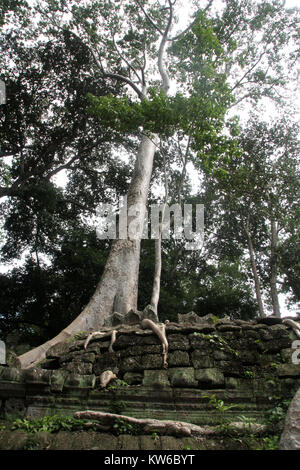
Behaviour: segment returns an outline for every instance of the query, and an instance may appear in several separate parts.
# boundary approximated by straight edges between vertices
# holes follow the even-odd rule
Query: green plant
[[[278,447],[280,436],[276,435],[271,435],[273,436],[267,436],[263,438],[263,448],[262,446],[261,450],[277,450],[278,448]]]
[[[106,390],[116,390],[117,386],[115,385],[109,384],[106,388]]]
[[[6,428],[6,426],[4,425],[0,425],[0,431],[4,431]]]
[[[216,411],[223,413],[231,409],[240,406],[238,405],[233,404],[227,405],[225,405],[224,401],[216,398],[215,394],[211,394],[213,395],[202,395],[202,398],[209,398],[209,404],[211,404]]]
[[[124,434],[129,434],[133,435],[137,434],[137,427],[125,420],[121,418],[117,418],[114,423],[113,427],[117,435]]]
[[[242,415],[241,415],[237,417],[237,418],[239,422],[243,423],[243,425],[244,429],[248,431],[251,436],[253,434],[254,437],[252,425],[257,424],[257,423],[254,418],[248,416]]]
[[[245,370],[247,371],[244,371],[244,375],[248,378],[249,378],[249,379],[254,377],[254,372],[249,370]]]
[[[85,338],[87,334],[87,332],[85,331],[80,331],[76,333],[67,340],[70,343],[72,343],[78,340],[80,340],[85,339]]]
[[[26,442],[23,448],[23,450],[34,450],[38,448],[38,444],[34,439],[33,437],[29,437]]]
[[[211,344],[215,345],[219,349],[228,352],[236,357],[238,356],[238,351],[234,350],[227,342],[223,337],[216,334],[207,334],[199,333],[195,332],[194,335],[197,336],[201,337],[204,339],[208,340]]]
[[[128,387],[129,385],[125,380],[119,379],[118,381],[118,385]]]
[[[70,417],[59,415],[54,415],[50,416],[45,416],[39,420],[35,419],[16,419],[13,423],[12,430],[21,429],[26,431],[29,433],[34,433],[42,431],[53,433],[57,432],[61,430],[67,430],[69,431],[81,429],[84,427],[85,421],[81,419],[77,419]]]
[[[272,424],[276,424],[284,419],[289,406],[291,400],[285,400],[281,402],[280,402],[273,408],[267,412],[267,421]]]
[[[123,412],[126,407],[126,403],[124,401],[118,400],[115,397],[111,402],[109,409],[110,412],[112,413],[119,414]]]

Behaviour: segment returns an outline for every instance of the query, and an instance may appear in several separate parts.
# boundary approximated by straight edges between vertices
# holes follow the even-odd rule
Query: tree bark
[[[40,346],[18,357],[19,362],[22,368],[32,367],[38,362],[45,358],[46,351],[53,345],[65,340],[79,331],[87,331],[98,330],[114,311],[125,314],[131,309],[137,309],[138,281],[140,254],[140,245],[145,215],[147,198],[152,171],[154,154],[160,138],[156,135],[149,136],[143,135],[136,160],[132,179],[127,196],[128,216],[128,239],[118,239],[114,241],[101,279],[89,303],[74,321],[63,330],[54,338]],[[161,88],[167,94],[170,86],[169,75],[164,63],[164,54],[169,32],[171,28],[173,19],[173,3],[168,0],[169,12],[167,24],[162,34],[157,57],[157,63],[161,81]],[[127,77],[105,72],[102,65],[92,48],[91,50],[96,64],[104,77],[112,77],[124,81],[136,92],[140,99],[146,99],[147,83],[142,82],[142,91]],[[132,223],[140,228],[140,233],[131,237],[131,229]],[[130,214],[130,210],[133,206],[137,208],[136,214]]]
[[[280,318],[281,317],[279,301],[278,297],[277,284],[277,252],[276,254],[278,241],[277,232],[277,223],[272,218],[271,223],[271,261],[270,259],[271,267],[270,283],[271,291],[271,295],[273,311],[273,315]]]
[[[85,411],[79,411],[74,413],[74,417],[78,419],[87,419],[96,420],[100,423],[103,430],[108,431],[112,430],[118,419],[131,425],[139,427],[139,433],[152,434],[153,432],[157,432],[162,435],[195,437],[219,435],[223,433],[222,429],[218,426],[213,427],[208,425],[200,426],[187,422],[168,420],[162,420],[147,418],[137,418],[98,411],[87,410]],[[257,423],[250,423],[246,428],[244,422],[233,422],[229,424],[236,432],[243,433],[249,432],[249,430],[255,434],[259,434],[264,432],[267,426]]]
[[[101,279],[93,295],[88,304],[76,319],[56,336],[42,345],[18,357],[19,362],[22,368],[32,367],[44,358],[47,351],[53,345],[64,341],[79,331],[99,330],[104,323],[114,311],[125,314],[131,309],[137,309],[138,281],[141,237],[130,237],[130,229],[128,239],[118,239],[114,241]],[[136,215],[128,216],[128,227],[133,224],[143,227],[148,192],[152,170],[154,155],[158,139],[154,135],[153,140],[143,135],[137,157],[133,176],[128,193],[127,200],[129,211],[134,205],[139,209]]]
[[[162,234],[164,222],[164,218],[168,197],[168,180],[166,166],[166,160],[165,155],[163,150],[161,148],[161,152],[163,157],[164,177],[165,181],[164,184],[165,190],[164,203],[162,208],[161,217],[161,221],[159,224],[159,230],[158,237],[155,241],[155,263],[153,284],[151,300],[150,304],[153,308],[156,314],[158,320],[158,305],[160,294],[161,277],[162,263]]]
[[[244,227],[245,233],[246,233],[249,252],[251,265],[254,281],[256,297],[258,305],[259,313],[260,317],[265,317],[265,316],[262,299],[261,294],[261,290],[259,278],[257,271],[255,255],[251,235],[248,229],[249,228]]]

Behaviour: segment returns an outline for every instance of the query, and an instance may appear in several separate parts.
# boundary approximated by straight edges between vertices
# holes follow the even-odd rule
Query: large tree
[[[134,209],[128,216],[128,229],[137,228],[124,239],[117,239],[113,243],[103,275],[89,303],[79,316],[56,337],[20,358],[23,367],[29,366],[40,360],[51,345],[64,340],[78,330],[99,329],[114,310],[124,314],[137,305],[140,240],[139,228],[142,229],[154,155],[158,147],[159,137],[165,137],[179,131],[192,138],[192,148],[200,153],[202,149],[214,160],[220,156],[228,157],[227,136],[221,134],[226,109],[232,102],[230,93],[246,89],[246,96],[256,100],[263,92],[271,96],[276,83],[283,76],[274,61],[280,53],[280,48],[287,40],[285,26],[292,26],[292,19],[277,1],[257,5],[253,2],[227,2],[222,17],[210,15],[209,10],[213,2],[209,2],[206,8],[196,9],[190,26],[179,35],[171,30],[176,22],[175,3],[170,0],[157,2],[147,1],[102,2],[92,1],[83,6],[77,1],[49,1],[43,3],[39,11],[45,30],[50,26],[49,35],[65,31],[84,43],[94,62],[94,69],[105,79],[111,79],[128,85],[130,93],[118,100],[113,94],[101,99],[91,98],[91,104],[94,111],[108,128],[124,133],[140,130],[140,142],[132,178],[128,192],[128,207]],[[170,78],[176,78],[182,92],[168,97],[170,90]],[[247,42],[256,34],[261,36],[256,44]],[[227,75],[233,69],[231,85],[226,84]]]
[[[230,253],[242,255],[243,251],[248,253],[260,316],[266,316],[262,298],[265,291],[268,295],[274,315],[280,317],[280,310],[278,296],[279,276],[281,261],[286,262],[285,257],[281,256],[288,248],[290,242],[297,233],[297,222],[300,192],[299,177],[299,151],[298,126],[283,119],[273,123],[260,122],[256,115],[239,137],[239,142],[241,153],[226,164],[216,165],[214,176],[209,176],[206,181],[207,189],[213,196],[215,235],[214,239],[215,251],[219,251],[219,255],[227,257]]]

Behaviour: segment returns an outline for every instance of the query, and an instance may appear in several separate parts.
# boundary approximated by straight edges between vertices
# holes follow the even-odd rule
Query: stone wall
[[[109,353],[110,337],[109,332],[102,338],[93,338],[85,351],[84,346],[85,336],[51,348],[47,353],[47,358],[35,369],[21,370],[16,367],[0,367],[0,391],[1,417],[6,419],[26,416],[39,417],[51,414],[73,415],[74,411],[91,409],[123,414],[135,417],[148,417],[160,419],[173,419],[201,425],[217,425],[224,418],[224,414],[233,421],[242,415],[263,423],[268,410],[274,407],[274,403],[293,397],[300,385],[300,366],[292,363],[292,342],[297,339],[290,327],[275,319],[272,325],[257,321],[253,322],[221,320],[212,318],[199,322],[190,316],[186,322],[167,324],[166,331],[169,345],[168,368],[163,368],[162,346],[156,335],[150,330],[144,330],[136,325],[124,325],[119,328],[113,354]],[[112,370],[118,377],[103,390],[100,386],[100,374],[106,370]],[[218,400],[222,400],[224,406],[218,406]]]

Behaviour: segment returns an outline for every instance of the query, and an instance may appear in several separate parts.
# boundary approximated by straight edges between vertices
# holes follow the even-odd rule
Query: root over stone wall
[[[48,351],[46,359],[37,367],[25,370],[14,367],[0,367],[0,410],[2,419],[30,417],[39,418],[45,415],[61,414],[71,416],[78,411],[92,410],[120,414],[133,417],[183,421],[189,423],[216,426],[228,419],[232,422],[243,416],[262,424],[268,413],[278,402],[292,398],[300,386],[300,364],[293,364],[292,359],[295,349],[291,349],[297,337],[289,326],[277,320],[247,322],[239,320],[216,319],[212,316],[200,321],[191,315],[179,323],[170,323],[165,326],[168,343],[168,368],[164,368],[162,346],[157,336],[150,330],[141,328],[137,325],[120,325],[112,352],[109,352],[111,334],[108,327],[102,336],[93,338],[84,350],[87,333],[82,333],[81,338],[56,345]],[[105,388],[101,388],[101,374],[109,369],[117,376]],[[140,442],[132,445],[141,446]]]

